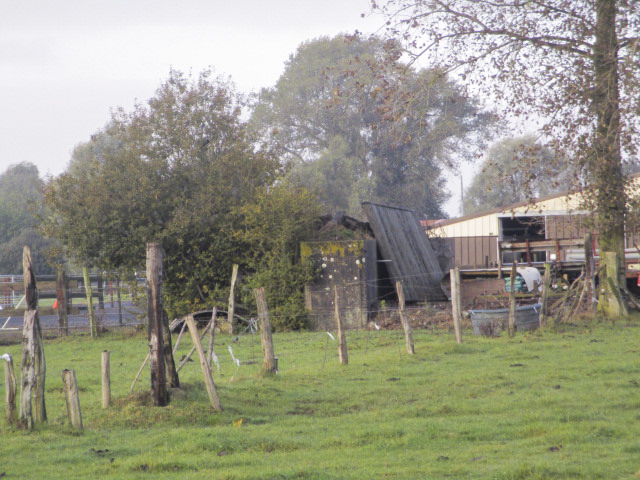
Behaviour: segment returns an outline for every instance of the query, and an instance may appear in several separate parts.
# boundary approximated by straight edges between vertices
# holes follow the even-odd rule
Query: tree
[[[49,274],[54,272],[47,259],[47,251],[52,246],[52,242],[42,237],[36,229],[39,222],[37,218],[41,209],[43,182],[39,175],[38,168],[31,163],[25,162],[12,165],[0,175],[0,272],[9,273],[22,273],[22,258],[24,245],[29,246],[33,254],[32,263],[36,274]]]
[[[398,44],[373,37],[368,39],[339,35],[333,38],[321,38],[303,43],[287,62],[283,73],[274,87],[262,90],[253,110],[252,123],[272,146],[285,155],[293,165],[287,181],[308,187],[331,209],[348,211],[352,216],[360,214],[360,202],[367,200],[413,208],[420,214],[440,218],[446,195],[442,173],[443,166],[454,163],[461,143],[482,136],[490,120],[475,97],[463,96],[456,83],[435,71],[410,69],[399,59]],[[410,102],[410,108],[392,110],[394,102]],[[386,61],[386,69],[376,68]]]
[[[450,72],[454,71],[474,89],[487,91],[511,114],[526,118],[540,118],[544,121],[542,132],[556,142],[556,148],[573,161],[574,172],[583,171],[588,183],[579,185],[585,193],[585,204],[593,213],[601,250],[616,252],[618,274],[611,279],[614,283],[623,278],[624,230],[627,200],[626,180],[623,174],[623,159],[633,159],[637,151],[639,132],[638,128],[640,61],[640,2],[626,0],[538,0],[498,2],[491,0],[387,0],[380,4],[374,0],[371,5],[388,15],[389,34],[400,37],[413,57],[436,62]],[[600,282],[608,289],[610,275],[603,271]]]
[[[240,232],[248,227],[239,209],[250,204],[283,174],[278,158],[258,146],[241,117],[243,102],[229,81],[204,71],[195,79],[173,70],[146,105],[138,105],[130,112],[117,110],[109,124],[88,142],[76,148],[68,170],[48,183],[46,193],[48,212],[46,227],[49,234],[60,240],[70,254],[86,264],[109,270],[126,267],[133,269],[144,265],[146,243],[154,241],[160,242],[165,252],[163,287],[167,309],[172,316],[211,306],[228,295],[224,293],[233,264],[238,263],[252,272],[246,251],[259,248],[237,240]],[[294,217],[302,212],[290,211]]]
[[[567,160],[563,158],[557,159],[552,150],[537,143],[533,136],[528,136],[504,139],[492,145],[478,172],[465,192],[463,206],[465,215],[518,202],[527,201],[546,195],[570,190],[571,180],[567,174]]]
[[[265,287],[267,300],[270,305],[270,316],[273,327],[277,330],[299,330],[306,326],[306,315],[302,286],[310,283],[315,275],[310,264],[300,263],[300,242],[312,238],[317,227],[320,210],[317,200],[310,192],[303,188],[293,189],[285,185],[277,185],[267,189],[263,188],[258,191],[253,201],[236,209],[236,213],[242,217],[243,229],[236,231],[235,240],[243,246],[244,255],[243,264],[249,273],[245,279],[242,300],[247,305],[253,305],[255,301],[254,288]]]

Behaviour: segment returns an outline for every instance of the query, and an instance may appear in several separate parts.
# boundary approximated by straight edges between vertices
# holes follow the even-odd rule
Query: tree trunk
[[[621,286],[619,280],[620,276],[618,270],[619,265],[616,252],[600,252],[601,263],[600,286],[602,292],[599,298],[598,309],[610,318],[625,317],[629,315],[627,306],[621,295]]]
[[[147,248],[146,272],[147,278],[147,293],[148,303],[147,307],[148,329],[148,335],[151,369],[151,389],[154,406],[166,406],[169,401],[168,392],[166,388],[166,380],[165,357],[163,335],[163,317],[164,311],[162,297],[162,269],[163,253],[161,245],[157,243],[148,243]]]
[[[620,104],[618,57],[619,46],[616,29],[617,0],[596,0],[596,16],[595,45],[593,59],[595,78],[593,105],[596,115],[595,145],[591,161],[591,171],[595,196],[596,218],[599,235],[600,252],[612,252],[616,254],[606,259],[601,253],[601,264],[600,283],[605,289],[609,288],[609,275],[615,273],[619,278],[612,279],[614,286],[618,286],[625,281],[624,245],[624,222],[626,207],[626,196],[621,154],[620,131]],[[608,316],[625,314],[626,308],[619,304],[620,295],[608,291],[606,306],[601,310]],[[615,267],[606,264],[610,261],[616,261]]]

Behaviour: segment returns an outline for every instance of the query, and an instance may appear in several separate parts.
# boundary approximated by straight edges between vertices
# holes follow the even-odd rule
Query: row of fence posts
[[[33,270],[30,247],[25,246],[23,250],[23,275],[26,305],[24,317],[21,364],[21,390],[19,416],[16,412],[16,394],[17,384],[13,361],[9,353],[2,356],[5,361],[6,419],[10,425],[19,426],[32,431],[36,422],[42,423],[47,421],[45,397],[46,365],[45,355],[38,311],[38,294],[36,280]],[[70,422],[75,428],[82,428],[82,424],[75,375],[74,370],[63,370],[62,375]]]
[[[166,367],[171,363],[169,387],[179,387],[177,373],[184,363],[176,370],[172,355],[177,348],[184,330],[184,325],[173,350],[171,346],[171,337],[162,299],[162,272],[163,250],[159,243],[149,243],[147,247],[147,262],[149,354],[141,366],[131,387],[131,392],[146,362],[151,360],[151,385],[154,404],[160,406],[168,404],[168,398]],[[37,309],[37,288],[31,264],[30,250],[25,246],[23,258],[25,293],[27,304],[23,334],[22,367],[22,390],[19,423],[27,429],[32,429],[35,421],[46,422],[46,412],[44,398],[46,371],[46,365]],[[194,346],[185,361],[197,350],[211,404],[215,410],[222,410],[211,371],[211,364],[215,356],[213,344],[216,312],[214,308],[210,323],[201,336],[209,332],[209,351],[206,355],[192,314],[185,317],[185,325],[189,330]],[[271,325],[264,288],[255,288],[254,293],[257,304],[265,372],[274,373],[278,372],[278,361],[274,351]],[[64,369],[62,377],[69,420],[73,428],[82,429],[82,420],[76,375],[74,370]],[[18,419],[15,413],[16,383],[12,359],[7,354],[2,357],[6,360],[5,372],[6,380],[7,419],[10,424],[18,424]],[[340,316],[338,287],[334,291],[335,316],[339,343],[339,359],[341,364],[348,364],[348,352],[345,330]],[[409,321],[404,314],[404,296],[402,282],[396,281],[399,303],[399,313],[405,333],[406,350],[408,354],[415,354],[412,329]],[[109,408],[111,401],[109,352],[105,350],[102,354],[102,407]],[[238,268],[234,265],[229,306],[233,312],[233,288]],[[84,270],[85,284],[89,287],[87,297],[91,298],[88,270]],[[91,325],[91,335],[95,335],[95,325]],[[458,322],[456,337],[460,343]],[[459,271],[454,278],[459,282]]]

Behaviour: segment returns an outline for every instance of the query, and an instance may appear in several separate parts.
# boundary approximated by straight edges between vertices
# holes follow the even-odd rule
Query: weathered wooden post
[[[587,312],[594,312],[595,300],[594,302],[595,290],[595,263],[593,254],[592,233],[586,233],[584,242],[585,256],[585,282],[586,296]]]
[[[276,373],[278,369],[277,362],[274,351],[272,336],[272,328],[270,320],[265,292],[263,287],[254,289],[254,294],[256,301],[259,317],[262,347],[264,360],[264,368],[266,372]]]
[[[122,306],[121,295],[120,275],[118,273],[118,276],[116,280],[116,293],[117,297],[118,311],[119,325],[122,326],[123,324]]]
[[[148,336],[151,372],[151,390],[154,406],[165,406],[170,402],[166,385],[166,378],[165,357],[163,335],[163,316],[164,312],[162,294],[162,273],[163,251],[160,243],[147,243],[146,269],[147,283],[147,300]]]
[[[509,337],[513,337],[515,330],[517,306],[516,301],[516,286],[515,284],[517,272],[517,262],[513,260],[510,277],[510,281],[509,308],[508,327],[508,331]]]
[[[450,270],[451,297],[452,313],[455,337],[457,343],[462,344],[461,325],[462,305],[460,287],[461,282],[460,279],[460,273],[458,267]]]
[[[405,333],[405,337],[406,349],[408,354],[415,354],[412,329],[410,322],[404,315],[405,301],[402,282],[398,279],[396,282],[396,287],[398,298],[398,309],[401,320]]]
[[[549,295],[551,287],[551,264],[548,262],[545,263],[545,268],[543,289],[541,303],[542,304],[539,319],[540,326],[543,327],[547,325]]]
[[[69,336],[67,303],[67,278],[63,268],[59,267],[57,270],[56,281],[56,298],[58,303],[57,312],[58,316],[59,332],[59,336]]]
[[[170,388],[180,388],[180,383],[178,373],[177,371],[173,354],[172,341],[167,312],[163,308],[163,320],[162,325],[163,331],[164,351],[166,376],[168,376]]]
[[[339,357],[340,363],[344,365],[348,364],[348,351],[346,337],[343,326],[340,314],[339,303],[339,297],[336,284],[334,286],[334,313],[336,321],[338,334],[339,350]]]
[[[38,312],[38,294],[35,277],[32,266],[31,253],[29,247],[25,246],[23,250],[23,268],[26,308],[23,325],[21,401],[20,406],[20,420],[24,427],[30,430],[34,427],[34,421],[46,422],[45,393],[46,365]]]
[[[192,315],[188,315],[185,320],[189,329],[190,335],[195,348],[197,350],[202,371],[204,376],[205,384],[211,404],[216,411],[222,411],[222,408],[216,389],[211,370],[207,361],[207,358],[201,343],[195,323]]]
[[[5,359],[5,387],[6,409],[6,419],[9,425],[15,426],[17,424],[16,403],[16,393],[17,383],[12,356],[8,354],[4,354],[1,358]]]
[[[102,370],[101,368],[102,376],[102,408],[106,409],[110,407],[111,401],[111,396],[110,373],[110,352],[106,350],[102,352]]]
[[[66,369],[62,371],[62,379],[63,383],[68,416],[70,423],[74,429],[81,430],[83,429],[82,417],[79,399],[76,375],[74,370]]]
[[[91,336],[93,338],[97,337],[97,329],[94,311],[93,306],[93,299],[90,278],[89,271],[87,267],[83,267],[83,279],[85,288],[85,292],[87,300],[87,305],[90,328]]]
[[[231,281],[229,298],[228,303],[228,320],[231,326],[232,333],[234,330],[235,324],[234,320],[235,308],[235,286],[237,279],[239,264],[233,264]]]
[[[217,312],[217,308],[213,306],[212,313],[210,322],[209,335],[209,341],[207,353],[208,362],[210,367],[212,366],[214,356],[215,356],[214,348],[215,334],[215,324]]]

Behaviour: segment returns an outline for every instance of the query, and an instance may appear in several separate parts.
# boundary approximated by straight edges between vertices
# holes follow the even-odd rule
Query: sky
[[[196,74],[211,66],[217,74],[229,75],[240,91],[247,93],[274,85],[284,68],[284,63],[301,42],[321,36],[356,31],[372,33],[384,25],[381,17],[368,15],[370,0],[16,0],[0,0],[0,174],[13,164],[25,161],[36,164],[42,176],[57,175],[66,169],[74,146],[86,141],[108,122],[112,109],[120,107],[130,110],[136,101],[144,103],[168,76],[170,68]],[[457,208],[453,200],[446,208],[454,216]]]

